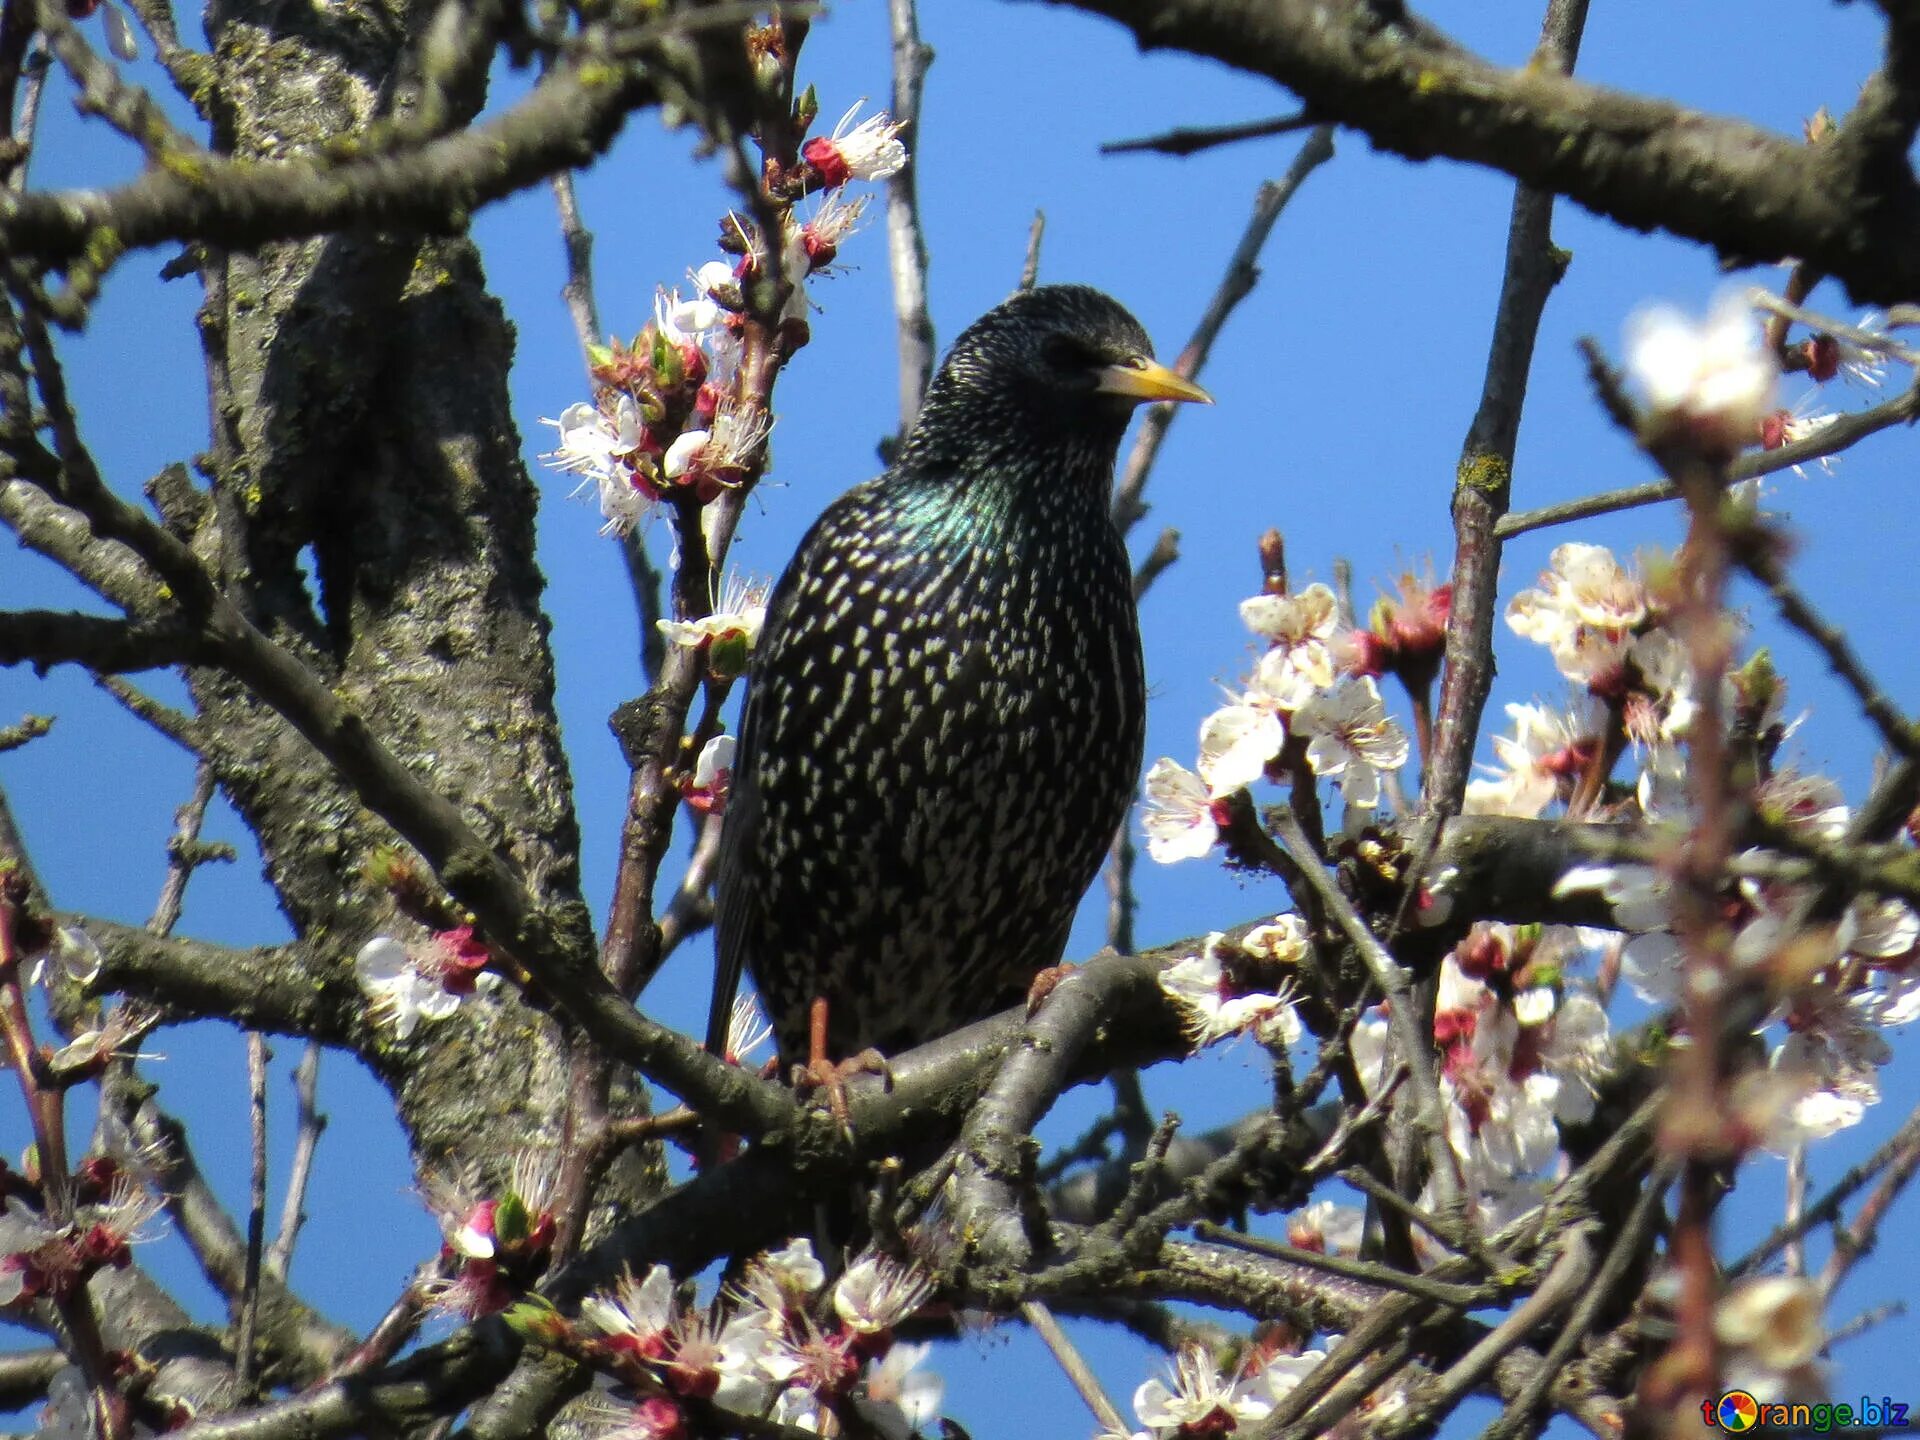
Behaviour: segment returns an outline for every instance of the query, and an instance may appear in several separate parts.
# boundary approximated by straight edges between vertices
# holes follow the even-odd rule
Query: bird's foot
[[[1026,1005],[1026,1016],[1030,1019],[1061,982],[1081,968],[1073,962],[1063,962],[1040,971],[1035,976],[1029,988]]]
[[[857,1074],[879,1075],[889,1089],[892,1084],[892,1074],[886,1058],[876,1049],[869,1048],[838,1064],[819,1056],[793,1068],[793,1085],[799,1092],[824,1092],[830,1111],[843,1131],[851,1134],[850,1113],[845,1091],[846,1082]]]

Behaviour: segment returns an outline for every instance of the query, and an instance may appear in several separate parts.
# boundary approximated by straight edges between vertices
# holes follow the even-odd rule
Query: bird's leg
[[[795,1066],[794,1082],[796,1089],[825,1091],[831,1112],[844,1131],[851,1132],[850,1115],[845,1090],[846,1080],[855,1074],[877,1074],[890,1087],[893,1079],[885,1057],[876,1049],[870,1047],[847,1060],[836,1064],[828,1058],[828,999],[822,995],[812,999],[809,1015],[809,1058],[805,1066]]]

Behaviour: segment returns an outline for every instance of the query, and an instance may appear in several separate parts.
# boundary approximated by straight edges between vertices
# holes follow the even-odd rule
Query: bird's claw
[[[887,1089],[892,1089],[893,1077],[887,1058],[876,1049],[870,1047],[838,1064],[821,1057],[793,1067],[793,1087],[802,1092],[824,1092],[830,1111],[843,1131],[851,1134],[850,1112],[845,1089],[847,1081],[854,1076],[864,1074],[878,1075]]]

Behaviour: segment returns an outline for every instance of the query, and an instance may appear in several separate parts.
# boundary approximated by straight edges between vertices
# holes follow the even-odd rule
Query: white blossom
[[[661,619],[655,626],[670,643],[692,649],[723,640],[741,639],[749,651],[757,640],[766,616],[767,587],[763,583],[735,576],[728,580],[711,614],[688,621]]]
[[[887,179],[904,167],[907,159],[905,148],[898,138],[902,125],[881,112],[855,124],[854,120],[865,100],[855,103],[840,119],[830,137],[810,139],[803,148],[804,159],[816,167],[827,187],[837,186],[848,179],[875,180]]]
[[[1144,779],[1145,805],[1141,821],[1151,859],[1163,863],[1204,856],[1217,842],[1219,831],[1213,800],[1201,778],[1169,758],[1157,760]]]
[[[1645,307],[1628,320],[1627,367],[1647,399],[1651,420],[1663,436],[1686,436],[1716,454],[1732,454],[1757,440],[1762,421],[1772,409],[1779,369],[1747,297],[1731,290],[1718,297],[1704,320],[1697,320],[1663,304]]]
[[[1255,684],[1284,710],[1298,709],[1317,691],[1333,685],[1335,674],[1330,643],[1338,627],[1338,603],[1333,591],[1324,584],[1316,583],[1293,595],[1257,595],[1241,602],[1240,615],[1251,630],[1273,642],[1258,664]]]
[[[1563,783],[1575,778],[1586,762],[1594,742],[1585,725],[1577,716],[1538,705],[1509,703],[1505,708],[1513,726],[1513,736],[1497,735],[1491,741],[1504,769],[1468,783],[1465,812],[1536,818],[1559,796]]]
[[[1287,1219],[1287,1242],[1295,1247],[1333,1254],[1357,1255],[1364,1237],[1365,1213],[1354,1207],[1340,1205],[1329,1199],[1311,1203]]]
[[[666,1266],[654,1265],[643,1279],[636,1279],[630,1270],[622,1275],[612,1297],[596,1294],[584,1298],[580,1306],[581,1316],[608,1338],[629,1341],[645,1352],[656,1345],[676,1321],[677,1309],[674,1281]]]
[[[1408,759],[1409,745],[1405,732],[1388,715],[1373,679],[1362,677],[1317,695],[1293,715],[1294,732],[1308,740],[1307,759],[1315,774],[1339,780],[1347,805],[1365,809],[1378,804],[1381,770],[1397,770]]]
[[[402,943],[388,936],[378,936],[364,944],[355,956],[355,975],[360,988],[369,998],[375,1015],[392,1024],[399,1039],[410,1038],[420,1021],[440,1021],[456,1013],[462,997],[448,991],[437,976],[418,963]]]
[[[851,1397],[855,1412],[887,1440],[905,1440],[938,1420],[945,1384],[936,1371],[920,1368],[932,1348],[930,1344],[895,1344],[881,1360],[871,1366],[859,1390]]]
[[[1271,1401],[1223,1375],[1201,1347],[1189,1344],[1179,1351],[1169,1382],[1158,1378],[1149,1379],[1136,1390],[1132,1403],[1137,1419],[1160,1440],[1183,1434],[1206,1434],[1221,1430],[1229,1431],[1264,1418],[1272,1409]]]
[[[1226,961],[1232,948],[1222,932],[1212,932],[1201,953],[1183,958],[1162,970],[1158,980],[1163,991],[1182,1009],[1187,1031],[1197,1048],[1218,1039],[1252,1029],[1261,1043],[1291,1046],[1300,1040],[1303,1029],[1291,1003],[1291,987],[1283,982],[1274,993],[1255,989],[1233,973]]]
[[[1202,724],[1197,768],[1211,798],[1222,798],[1245,788],[1263,776],[1267,763],[1277,755],[1285,741],[1285,730],[1278,715],[1271,710],[1237,703],[1213,712]]]
[[[858,1256],[833,1287],[832,1300],[835,1312],[849,1328],[866,1334],[890,1330],[917,1311],[933,1293],[934,1278],[916,1264],[900,1262],[870,1249]]]

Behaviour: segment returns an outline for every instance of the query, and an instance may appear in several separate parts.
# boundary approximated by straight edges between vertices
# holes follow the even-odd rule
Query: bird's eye
[[[1086,371],[1096,369],[1109,362],[1081,340],[1065,334],[1050,335],[1043,343],[1042,355],[1049,366],[1062,371]]]

